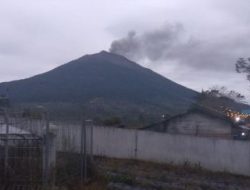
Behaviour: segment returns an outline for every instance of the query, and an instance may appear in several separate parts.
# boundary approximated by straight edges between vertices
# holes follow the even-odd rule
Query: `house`
[[[5,124],[0,124],[0,153],[2,153],[3,145],[4,147],[8,134],[8,139],[11,139],[8,141],[8,145],[11,146],[15,145],[17,143],[15,142],[25,141],[22,139],[27,139],[32,137],[33,139],[33,135],[29,132],[25,130],[19,128],[12,125],[9,125],[7,131],[7,125]],[[0,157],[1,159],[1,155]]]
[[[227,117],[223,114],[215,111],[202,108],[193,108],[185,113],[174,116],[167,119],[161,122],[145,127],[144,129],[156,131],[161,132],[166,132],[172,134],[194,135],[195,136],[217,137],[226,138],[231,138],[235,127],[236,127],[235,123],[231,119]]]

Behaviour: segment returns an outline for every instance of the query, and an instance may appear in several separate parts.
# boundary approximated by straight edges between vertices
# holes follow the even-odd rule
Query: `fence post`
[[[44,142],[43,155],[43,185],[45,189],[48,189],[49,181],[49,133],[50,129],[49,116],[47,111],[44,111],[43,116],[44,114],[45,126]]]
[[[91,142],[90,151],[91,164],[93,164],[93,159],[94,161],[93,157],[93,153],[94,155],[93,150],[93,142],[94,138],[93,140],[94,136],[93,138],[94,132],[93,130],[95,129],[93,129],[94,125],[93,126],[93,121],[92,121],[91,125],[91,129],[90,127],[91,131],[90,137],[91,135],[90,139],[91,137],[90,144]]]
[[[87,146],[86,135],[87,137],[86,132],[86,123],[84,122],[87,122],[83,120],[82,122],[81,131],[81,155],[80,153],[81,160],[81,183],[83,184],[87,182],[87,166],[88,168],[87,163],[87,148],[86,144]]]
[[[135,129],[135,144],[134,155],[134,159],[137,159],[138,145],[138,131],[139,130]]]
[[[90,137],[86,139],[88,139],[88,141],[87,141],[89,152],[88,150],[88,154],[90,159],[91,164],[93,161],[93,120],[86,120],[86,125],[88,128],[87,132],[89,133],[86,135]]]
[[[43,155],[43,188],[47,190],[48,189],[53,187],[55,183],[55,173],[56,155],[56,134],[52,133],[50,129],[49,113],[46,111],[44,112],[45,128],[44,140]]]
[[[8,164],[9,148],[9,141],[8,143],[9,139],[9,117],[7,111],[8,110],[4,110],[4,118],[5,122],[4,122],[6,127],[5,136],[6,134],[5,145],[4,160],[4,172],[5,180],[6,180],[8,169]]]
[[[83,149],[84,145],[83,136],[84,136],[83,134],[84,120],[82,120],[81,127],[81,133],[80,138],[81,142],[80,151],[80,163],[81,167],[80,171],[81,175],[81,184],[83,184],[83,176],[84,164],[83,157],[84,151]]]

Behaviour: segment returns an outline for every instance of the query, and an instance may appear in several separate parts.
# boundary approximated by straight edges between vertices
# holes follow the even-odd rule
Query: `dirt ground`
[[[95,169],[99,174],[94,181],[83,189],[90,190],[250,190],[250,177],[247,177],[229,174],[224,172],[218,173],[207,171],[198,166],[190,166],[189,162],[181,166],[177,166],[170,164],[160,164],[131,160],[110,159],[104,158],[95,158]]]

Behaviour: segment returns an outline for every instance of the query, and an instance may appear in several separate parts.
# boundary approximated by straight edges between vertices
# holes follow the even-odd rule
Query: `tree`
[[[0,95],[0,107],[9,107],[10,106],[10,102],[7,96],[3,95]]]
[[[208,89],[208,90],[201,92],[204,94],[208,96],[217,98],[222,99],[230,99],[230,100],[242,103],[244,103],[245,99],[245,96],[240,93],[233,90],[229,90],[225,87],[224,86],[218,87],[220,86],[215,86],[211,88]]]
[[[103,125],[108,126],[117,126],[121,125],[122,122],[120,118],[115,116],[113,117],[108,118],[103,121]]]
[[[244,59],[246,58],[239,58],[237,61],[235,67],[236,65],[236,71],[239,73],[246,73],[247,77],[247,81],[248,79],[250,82],[250,58]]]
[[[229,90],[225,87],[214,86],[214,87],[207,89],[209,90],[202,91],[202,92],[197,98],[197,102],[198,103],[194,104],[194,107],[198,106],[198,107],[202,106],[201,107],[224,113],[226,109],[241,110],[244,104],[240,104],[244,102],[245,98],[244,96],[237,92],[233,90]]]

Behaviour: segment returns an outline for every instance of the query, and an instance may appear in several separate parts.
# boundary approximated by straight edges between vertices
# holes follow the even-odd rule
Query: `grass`
[[[106,179],[101,175],[99,173],[95,166],[89,162],[87,170],[88,177],[87,181],[89,181],[83,186],[81,183],[81,163],[80,154],[74,153],[58,153],[57,159],[56,174],[56,184],[59,188],[63,189],[63,187],[68,190],[80,190],[84,189],[89,190],[104,190],[106,186]]]
[[[203,190],[214,189],[218,189],[217,186],[223,185],[227,187],[239,187],[238,189],[244,188],[250,186],[250,178],[245,176],[233,175],[227,172],[213,172],[205,169],[200,166],[200,164],[193,165],[188,162],[186,162],[181,165],[177,165],[173,163],[164,164],[142,161],[122,159],[96,158],[96,164],[100,166],[100,170],[113,173],[116,173],[116,175],[112,175],[108,178],[108,181],[120,183],[133,186],[149,187],[156,182],[162,182],[169,185],[179,185],[188,190],[202,189]]]
[[[151,187],[157,183],[163,183],[174,187],[175,185],[180,186],[188,190],[203,189],[201,190],[218,189],[211,186],[214,186],[222,184],[229,187],[234,186],[243,187],[250,186],[250,178],[248,177],[234,175],[224,172],[213,172],[203,169],[199,164],[193,165],[188,162],[186,162],[181,165],[175,165],[174,163],[164,164],[143,161],[122,159],[113,159],[101,157],[96,157],[93,165],[91,169],[92,176],[88,183],[83,186],[79,183],[79,179],[75,169],[77,161],[77,156],[73,159],[70,155],[67,159],[63,159],[61,165],[59,172],[61,178],[61,182],[67,186],[67,190],[107,190],[107,187],[110,182],[122,184],[134,187],[144,187],[146,188]]]

